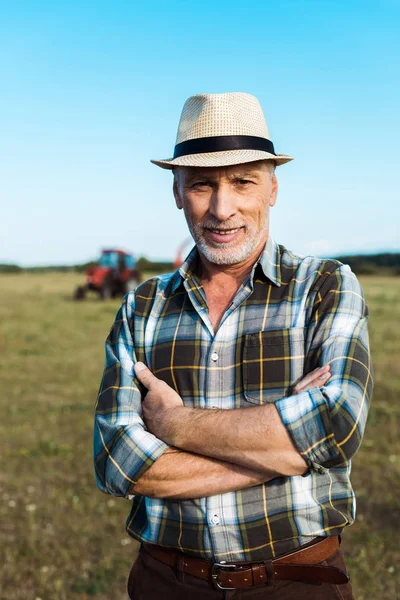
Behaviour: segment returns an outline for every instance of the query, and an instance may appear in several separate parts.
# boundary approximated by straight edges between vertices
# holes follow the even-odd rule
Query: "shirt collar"
[[[265,276],[274,284],[279,287],[281,286],[281,276],[280,253],[278,244],[269,236],[263,251],[259,259],[258,263],[261,267]]]
[[[182,282],[190,277],[193,273],[195,269],[198,259],[198,253],[197,248],[195,245],[179,268],[175,271],[174,278],[172,286],[172,293],[175,293]]]
[[[279,247],[275,241],[269,236],[263,251],[252,272],[252,278],[258,264],[260,265],[265,276],[273,283],[280,288],[281,284],[281,279],[280,256]],[[198,260],[198,254],[197,247],[194,246],[185,260],[175,273],[172,288],[172,293],[175,293],[182,282],[192,276]]]

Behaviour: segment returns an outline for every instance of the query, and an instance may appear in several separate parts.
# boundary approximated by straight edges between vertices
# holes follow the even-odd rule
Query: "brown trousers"
[[[273,585],[266,585],[231,591],[224,591],[216,589],[206,581],[176,570],[158,561],[141,549],[138,556],[131,569],[128,582],[128,592],[131,600],[259,600],[267,599],[276,600],[354,600],[350,584],[337,585],[327,584],[314,584],[292,581],[278,581]],[[343,555],[340,549],[332,557],[320,564],[337,567],[346,571]]]

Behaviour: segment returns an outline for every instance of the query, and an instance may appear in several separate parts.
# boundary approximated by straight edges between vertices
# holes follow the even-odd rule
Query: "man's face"
[[[180,167],[174,178],[174,194],[178,208],[183,209],[191,233],[199,250],[211,263],[221,265],[232,265],[241,263],[252,257],[257,257],[268,237],[269,225],[269,207],[275,205],[278,186],[276,178],[266,160],[233,166],[210,168],[192,167]]]

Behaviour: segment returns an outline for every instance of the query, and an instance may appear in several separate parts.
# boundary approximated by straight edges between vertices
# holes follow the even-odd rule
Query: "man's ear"
[[[179,191],[179,187],[178,182],[176,177],[174,175],[173,188],[173,193],[175,198],[176,206],[180,211],[183,207],[182,199]]]
[[[275,204],[277,199],[278,189],[278,181],[276,175],[273,175],[272,180],[272,184],[270,197],[269,202],[269,206],[273,207]]]

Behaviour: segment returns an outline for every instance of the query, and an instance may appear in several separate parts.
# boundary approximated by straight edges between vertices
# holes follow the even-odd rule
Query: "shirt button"
[[[211,356],[211,358],[213,361],[217,361],[218,359],[218,354],[217,352],[213,352]]]
[[[219,517],[216,515],[214,515],[211,519],[211,523],[214,525],[218,525],[220,521]]]

